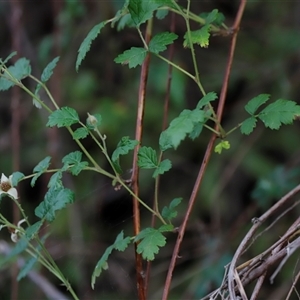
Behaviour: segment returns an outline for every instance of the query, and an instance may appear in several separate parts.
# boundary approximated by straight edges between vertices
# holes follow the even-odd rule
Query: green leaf
[[[133,47],[130,49],[125,51],[116,58],[113,60],[117,63],[121,63],[123,65],[129,64],[129,68],[134,68],[138,65],[141,65],[145,59],[146,58],[147,50],[143,48],[139,47]]]
[[[227,141],[222,140],[220,143],[215,146],[215,150],[213,150],[217,153],[221,154],[221,153],[223,149],[230,149],[230,143]]]
[[[133,150],[138,143],[138,141],[136,140],[130,140],[128,136],[124,136],[126,137],[122,137],[121,141],[118,143],[117,147],[114,151],[112,155],[112,160],[115,162],[119,159],[120,155],[125,155],[129,153],[129,151]]]
[[[168,15],[169,11],[170,10],[164,9],[159,9],[161,10],[157,10],[155,15],[157,19],[161,20],[163,19]]]
[[[3,60],[0,58],[0,65],[1,67],[7,63],[10,59],[16,55],[17,55],[17,52],[15,51],[10,54]]]
[[[137,249],[137,253],[141,254],[144,259],[150,261],[154,260],[154,255],[158,253],[159,251],[159,247],[163,247],[166,243],[166,239],[164,235],[158,230],[154,228],[147,228],[145,229],[144,229],[136,236],[134,240],[135,242],[140,241],[138,244]]]
[[[84,161],[81,161],[82,157],[82,153],[80,151],[76,151],[70,153],[63,158],[62,161],[64,163],[63,168],[63,170],[65,170],[69,169],[72,174],[76,176],[86,167],[88,166],[88,162]]]
[[[172,164],[170,160],[168,159],[166,159],[162,161],[161,162],[157,168],[154,172],[153,174],[153,178],[156,178],[158,175],[163,174],[168,171],[172,168]]]
[[[88,129],[83,127],[81,127],[77,129],[73,132],[73,138],[74,140],[78,139],[82,139],[86,137],[87,137],[87,136],[89,133]]]
[[[117,237],[113,245],[115,250],[122,251],[123,253],[128,246],[131,242],[131,238],[129,237],[124,238],[124,234],[122,230],[121,232]]]
[[[34,236],[38,234],[39,230],[42,226],[43,225],[43,221],[41,220],[37,222],[30,226],[26,228],[25,233],[27,239],[30,240],[34,238]]]
[[[172,200],[168,207],[165,206],[162,210],[162,217],[170,221],[176,217],[178,213],[176,209],[179,204],[181,203],[182,199],[183,198],[176,198]]]
[[[5,91],[3,90],[7,90],[11,87],[15,85],[14,84],[11,80],[11,76],[14,77],[14,80],[20,81],[25,78],[31,74],[31,68],[29,60],[25,58],[21,58],[12,66],[11,66],[1,75],[0,80],[0,90]],[[8,71],[10,74],[5,73]]]
[[[50,156],[45,157],[42,161],[37,164],[33,170],[33,173],[36,173],[32,179],[31,181],[31,185],[32,187],[34,186],[36,181],[48,168],[50,166],[50,162],[51,158]]]
[[[199,109],[203,108],[205,106],[211,102],[217,99],[218,97],[216,93],[214,92],[210,92],[208,93],[203,97],[202,97],[198,103],[196,108]]]
[[[179,37],[176,34],[167,32],[163,32],[154,36],[151,40],[149,44],[149,51],[157,54],[162,51],[166,50],[167,48],[166,46],[173,43],[173,41],[177,39]]]
[[[33,267],[38,260],[38,257],[31,257],[31,258],[27,260],[23,266],[21,268],[19,273],[17,277],[18,282],[19,281],[23,278],[27,276],[27,275],[33,268]]]
[[[263,121],[263,122],[267,128],[268,127],[271,129],[279,129],[282,124],[286,124],[285,125],[293,123],[294,117],[300,115],[300,107],[296,102],[288,100],[280,99],[279,99],[273,103],[270,104],[262,110],[259,114],[258,118]]]
[[[58,170],[60,171],[55,172],[51,177],[49,181],[47,186],[48,188],[59,189],[63,187],[62,178],[62,170]]]
[[[78,54],[76,62],[76,71],[78,72],[79,67],[81,64],[87,53],[90,49],[92,41],[100,34],[100,32],[102,29],[107,23],[107,21],[104,21],[94,26],[90,32],[88,34],[80,46],[79,51],[78,49]]]
[[[46,82],[49,80],[53,73],[53,71],[57,64],[59,60],[59,57],[57,57],[53,59],[46,67],[43,71],[41,77],[41,81],[45,83]]]
[[[197,109],[193,110],[194,111],[188,110],[183,110],[179,116],[172,121],[167,129],[160,135],[159,144],[162,151],[164,151],[172,147],[172,148],[176,149],[179,145],[181,141],[185,138],[187,134],[189,134],[193,131],[195,123],[203,123],[205,120],[205,112]]]
[[[192,44],[197,44],[201,46],[202,47],[208,47],[209,43],[209,39],[210,35],[209,30],[210,32],[210,26],[208,23],[198,30],[194,31],[190,31],[191,41]],[[189,35],[187,31],[184,36],[184,41],[183,46],[186,47],[190,47]]]
[[[17,186],[17,184],[26,176],[22,173],[17,171],[16,173],[15,171],[12,175],[12,184],[13,186]]]
[[[144,146],[140,148],[138,154],[138,165],[140,168],[149,169],[156,168],[158,163],[157,159],[157,155],[155,150],[150,147],[146,147]]]
[[[63,107],[60,109],[56,110],[49,115],[49,119],[46,125],[46,126],[51,127],[55,126],[60,127],[70,126],[74,124],[79,122],[79,117],[77,112],[73,108],[67,107]]]
[[[91,281],[91,285],[93,289],[96,281],[96,278],[100,276],[103,270],[107,270],[108,269],[108,265],[107,261],[109,256],[114,249],[121,251],[123,251],[127,248],[131,241],[130,237],[128,237],[124,238],[124,234],[122,230],[117,237],[113,245],[109,246],[105,251],[100,260],[98,261],[96,266],[93,272]]]
[[[55,217],[55,212],[62,209],[62,208],[66,207],[66,205],[73,202],[74,198],[74,194],[71,190],[63,188],[57,189],[50,188],[46,194],[44,200],[36,207],[35,211],[35,215],[41,219],[45,218],[48,222],[50,222],[54,221]]]
[[[270,96],[269,94],[261,94],[253,98],[249,101],[245,107],[245,110],[251,115],[253,115],[259,107],[265,103],[269,100]]]
[[[139,27],[140,25],[153,17],[153,13],[160,5],[156,3],[154,2],[156,1],[142,0],[130,0],[129,3],[128,8],[132,19],[136,26]]]
[[[206,24],[210,24],[212,23],[217,25],[221,25],[225,20],[225,18],[223,14],[217,11],[219,10],[215,9],[208,13],[201,13],[199,16],[205,19]]]
[[[251,117],[249,118],[248,118],[244,121],[243,122],[240,128],[242,134],[248,135],[253,131],[256,126],[257,119],[255,117]]]
[[[108,269],[108,265],[107,261],[109,256],[114,248],[115,247],[111,246],[107,248],[101,258],[97,263],[95,268],[92,274],[91,282],[91,286],[93,290],[94,289],[95,281],[96,283],[96,278],[100,276],[103,270],[107,270]]]

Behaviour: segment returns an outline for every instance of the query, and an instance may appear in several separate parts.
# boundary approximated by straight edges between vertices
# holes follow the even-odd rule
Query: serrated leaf
[[[250,115],[253,115],[259,107],[265,103],[269,100],[270,96],[269,94],[261,94],[253,98],[246,104],[245,109]]]
[[[23,266],[21,268],[17,277],[18,282],[19,281],[23,278],[27,276],[27,275],[32,269],[34,265],[38,260],[38,257],[31,257],[31,258],[27,260]]]
[[[170,160],[168,159],[166,159],[162,161],[161,162],[154,172],[153,174],[153,178],[155,178],[159,175],[163,174],[168,171],[172,168],[172,164]]]
[[[84,161],[81,161],[82,157],[82,153],[79,151],[74,151],[65,156],[62,160],[63,164],[64,162],[63,169],[64,170],[65,170],[69,169],[72,174],[76,176],[87,166],[88,166],[88,162]]]
[[[12,175],[12,184],[13,186],[17,186],[17,184],[26,176],[22,173],[17,171],[16,173],[15,171]]]
[[[55,172],[51,177],[49,181],[47,186],[48,188],[59,189],[63,187],[62,180],[62,170],[58,170],[60,171]]]
[[[203,123],[197,123],[193,125],[195,126],[194,127],[191,133],[189,134],[189,138],[193,140],[197,138],[199,136],[203,129]]]
[[[56,211],[60,210],[65,207],[67,206],[65,205],[72,203],[74,199],[74,194],[71,190],[63,188],[59,189],[55,189],[51,188],[52,189],[49,189],[45,196],[44,200],[36,207],[35,211],[35,215],[41,219],[45,218],[48,222],[50,222],[54,221]]]
[[[219,10],[215,9],[208,13],[201,13],[199,16],[205,19],[206,24],[210,24],[212,23],[217,25],[221,25],[225,20],[225,18],[223,14],[217,11]]]
[[[173,43],[173,41],[177,39],[179,37],[176,34],[168,32],[164,32],[154,36],[151,40],[149,44],[149,51],[157,54],[167,49],[167,47],[166,46]]]
[[[81,127],[79,128],[74,131],[72,137],[73,135],[73,139],[82,139],[86,137],[87,137],[87,136],[89,133],[88,129],[84,127]]]
[[[141,168],[145,169],[149,169],[156,168],[158,163],[157,160],[157,155],[155,150],[150,147],[149,147],[144,146],[140,148],[138,154],[138,166]]]
[[[48,168],[50,164],[51,157],[49,156],[48,156],[45,158],[37,164],[33,170],[33,173],[36,173],[32,179],[31,181],[31,185],[32,187],[34,186],[36,181]]]
[[[47,82],[49,80],[53,73],[53,71],[56,66],[58,62],[60,57],[57,57],[53,59],[46,67],[43,71],[41,77],[41,81],[43,82]]]
[[[165,232],[172,232],[174,230],[174,226],[171,224],[165,224],[161,226],[158,228],[158,231],[162,233]]]
[[[208,93],[203,97],[202,97],[198,103],[196,108],[199,109],[203,108],[205,106],[211,102],[217,99],[218,97],[216,93],[214,92],[210,92]]]
[[[205,25],[198,30],[194,31],[190,31],[191,41],[189,41],[189,35],[187,31],[184,36],[184,41],[183,46],[186,47],[190,47],[190,42],[193,44],[197,44],[201,46],[199,47],[208,47],[209,43],[209,39],[210,35],[209,30],[210,32],[210,25],[209,24]]]
[[[183,110],[179,116],[172,121],[167,129],[160,135],[159,144],[162,151],[164,151],[172,147],[172,148],[176,149],[179,145],[181,141],[185,138],[187,134],[189,134],[193,131],[195,123],[203,123],[205,120],[205,112],[197,109],[193,110],[194,111],[188,110]]]
[[[153,17],[153,13],[160,5],[154,2],[155,1],[143,0],[130,0],[129,3],[128,8],[132,19],[136,26],[138,27],[145,22]]]
[[[114,248],[115,247],[111,246],[107,248],[101,258],[97,263],[95,268],[92,274],[91,282],[91,286],[93,290],[94,289],[95,281],[96,283],[96,278],[100,276],[103,270],[107,270],[108,269],[108,265],[107,261],[109,256]]]
[[[222,140],[219,144],[216,145],[214,151],[217,153],[221,154],[222,150],[224,149],[228,150],[226,149],[230,149],[230,143],[227,141]]]
[[[129,153],[129,151],[133,150],[138,143],[138,141],[134,140],[132,140],[127,136],[123,137],[122,137],[121,141],[118,143],[117,147],[114,151],[112,155],[112,160],[115,162],[119,159],[120,155],[125,155]]]
[[[165,206],[162,210],[162,217],[170,221],[176,217],[178,213],[176,209],[177,206],[181,203],[182,199],[183,198],[176,198],[172,200],[168,207]]]
[[[114,249],[121,251],[123,251],[127,248],[131,241],[130,237],[128,237],[124,238],[124,234],[122,230],[117,237],[113,245],[112,245],[107,248],[102,256],[98,262],[93,272],[91,282],[92,289],[94,289],[95,281],[96,283],[96,278],[100,276],[103,270],[107,270],[108,269],[108,265],[107,261],[109,256]]]
[[[122,251],[123,253],[128,246],[131,242],[131,238],[129,237],[125,237],[124,239],[124,234],[122,230],[117,237],[113,245],[115,250]]]
[[[76,71],[78,71],[79,67],[81,64],[87,53],[90,49],[92,41],[99,35],[102,29],[106,24],[108,22],[104,21],[94,26],[88,34],[84,40],[81,44],[79,50],[78,49],[78,54],[76,62]]]
[[[271,129],[279,129],[282,124],[283,124],[287,125],[292,123],[295,117],[295,116],[300,114],[300,107],[296,102],[288,100],[280,99],[279,99],[273,103],[270,104],[261,111],[258,116],[259,119],[262,120],[266,127],[268,127]]]
[[[145,59],[147,54],[147,50],[143,48],[139,47],[133,47],[130,49],[125,51],[116,58],[113,60],[117,63],[122,63],[120,64],[124,65],[128,64],[129,68],[134,68],[138,65],[142,65],[142,64]]]
[[[137,253],[141,254],[144,259],[150,261],[154,260],[154,255],[159,253],[159,247],[163,247],[166,243],[166,239],[164,235],[158,230],[154,228],[147,228],[143,230],[135,237],[134,241],[136,242],[139,241],[136,251],[137,251]]]
[[[11,80],[11,75],[16,80],[20,81],[25,78],[31,74],[31,68],[29,60],[25,58],[19,58],[14,65],[9,67],[7,70],[10,74],[10,75],[6,73],[6,71],[1,75],[0,80],[0,90],[5,91],[3,90],[7,90],[11,87],[15,85],[14,84]]]
[[[79,122],[79,117],[77,112],[73,108],[67,107],[63,107],[60,109],[56,110],[50,114],[46,126],[51,127],[55,126],[60,127],[70,126],[74,124]]]
[[[248,135],[253,131],[256,126],[257,119],[255,117],[251,117],[249,118],[248,118],[244,121],[243,122],[240,128],[242,134]]]

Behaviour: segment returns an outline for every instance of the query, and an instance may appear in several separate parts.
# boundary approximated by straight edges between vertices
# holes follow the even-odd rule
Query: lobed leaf
[[[79,117],[77,112],[73,108],[67,107],[63,107],[57,110],[56,110],[50,114],[46,126],[51,127],[55,126],[60,127],[70,126],[74,124],[79,122]]]
[[[51,177],[48,183],[47,187],[49,188],[58,189],[63,187],[62,178],[62,170],[58,170],[60,171],[55,172]]]
[[[168,159],[164,159],[166,160],[161,161],[161,163],[159,164],[154,172],[152,177],[155,178],[159,175],[163,174],[168,171],[172,168],[172,164],[170,160]]]
[[[33,173],[36,173],[32,179],[31,181],[31,185],[32,187],[34,186],[37,179],[47,170],[50,165],[50,162],[51,158],[52,157],[48,156],[45,158],[37,164],[33,170]]]
[[[153,17],[153,12],[161,5],[154,1],[144,0],[129,0],[129,4],[128,7],[132,20],[135,24],[138,27],[145,22]]]
[[[138,141],[134,140],[130,140],[128,136],[124,136],[126,137],[122,137],[121,141],[118,143],[117,147],[114,151],[112,155],[112,159],[114,162],[118,160],[120,156],[121,155],[125,155],[129,153],[129,151],[133,150],[138,143]]]
[[[58,62],[60,57],[57,57],[53,59],[46,67],[43,71],[41,77],[41,81],[43,82],[47,82],[49,80],[53,73],[53,71],[56,66]]]
[[[183,46],[186,47],[190,47],[190,43],[200,45],[200,47],[208,47],[209,43],[209,39],[210,35],[209,30],[210,32],[210,26],[209,24],[205,25],[198,30],[194,31],[190,31],[191,42],[187,31],[184,36],[184,41]]]
[[[259,113],[258,117],[265,125],[265,126],[270,128],[271,129],[279,129],[282,124],[283,124],[287,125],[292,123],[295,117],[295,116],[300,115],[300,107],[296,102],[288,100],[280,99],[279,99],[273,103],[270,104],[266,107]]]
[[[200,109],[207,105],[211,102],[217,99],[218,97],[216,93],[214,92],[210,92],[205,95],[205,96],[201,98],[196,107],[198,109]]]
[[[154,36],[151,40],[149,44],[149,51],[154,53],[157,54],[167,49],[167,47],[166,46],[173,43],[173,41],[177,39],[179,37],[176,34],[168,32],[164,32]]]
[[[249,118],[248,118],[244,121],[243,122],[240,128],[242,134],[248,135],[253,131],[256,126],[257,119],[255,117],[251,117]]]
[[[138,154],[138,165],[140,168],[149,169],[156,168],[158,163],[157,159],[157,155],[155,150],[150,147],[146,147],[144,146],[140,148]]]
[[[106,24],[108,22],[104,21],[94,26],[88,34],[84,40],[81,44],[79,50],[78,49],[78,54],[76,62],[76,71],[78,72],[79,67],[81,64],[87,53],[90,49],[92,41],[99,35],[102,29]]]
[[[77,129],[73,132],[73,136],[72,134],[74,140],[81,139],[82,139],[88,136],[89,132],[87,128],[83,127],[81,127]]]
[[[12,80],[11,75],[14,79],[15,80],[20,81],[25,78],[31,74],[31,68],[29,60],[25,58],[21,58],[12,66],[11,66],[1,75],[0,80],[0,90],[4,91],[15,85],[13,81]],[[11,74],[7,74],[8,71]]]
[[[181,203],[182,199],[183,198],[176,198],[172,200],[168,207],[166,205],[162,210],[162,217],[170,221],[176,217],[178,213],[176,209],[177,206]]]
[[[136,251],[137,251],[137,253],[141,254],[144,259],[150,261],[154,260],[154,256],[159,252],[159,247],[163,247],[166,243],[166,239],[164,235],[158,230],[154,228],[148,228],[144,229],[136,236],[134,240],[135,242],[139,241]]]
[[[74,198],[74,194],[71,190],[63,188],[57,189],[50,188],[46,194],[44,200],[36,207],[35,211],[35,215],[41,219],[45,219],[49,222],[55,221],[54,220],[56,211],[60,210],[65,207],[66,207],[67,204],[73,203]]]
[[[269,100],[270,96],[269,94],[261,94],[253,98],[246,104],[245,109],[250,115],[253,115],[259,107],[265,103]]]
[[[65,170],[69,169],[72,174],[76,176],[87,166],[88,166],[88,162],[84,161],[81,161],[82,157],[82,152],[78,151],[74,151],[65,156],[62,160],[63,164],[64,162],[63,169],[64,170]]]
[[[172,121],[167,129],[160,134],[159,144],[162,151],[172,148],[176,149],[179,145],[181,141],[185,138],[187,134],[189,134],[193,131],[195,123],[203,123],[205,120],[205,112],[201,110],[196,109],[194,110],[183,110],[179,116]]]
[[[222,150],[224,149],[228,150],[226,149],[230,149],[230,143],[228,141],[222,140],[223,141],[219,142],[220,143],[216,145],[214,151],[217,153],[221,154]]]
[[[98,262],[93,272],[91,281],[91,285],[93,289],[96,281],[96,278],[100,276],[103,270],[107,270],[108,269],[108,265],[107,261],[109,256],[114,249],[115,249],[119,251],[123,251],[127,248],[131,241],[130,237],[125,237],[124,239],[124,234],[122,230],[117,237],[113,245],[109,246],[104,253]]]
[[[134,68],[138,65],[141,65],[145,59],[146,58],[147,50],[143,48],[139,47],[133,47],[130,49],[125,51],[113,60],[117,63],[120,63],[124,65],[128,64],[129,68]]]

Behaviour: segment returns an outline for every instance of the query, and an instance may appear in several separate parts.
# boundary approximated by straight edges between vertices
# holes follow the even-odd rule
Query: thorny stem
[[[180,246],[184,235],[189,217],[196,199],[197,194],[205,172],[210,157],[212,153],[213,146],[217,135],[213,133],[208,144],[197,178],[190,197],[187,210],[182,223],[179,230],[176,243],[174,248],[173,253],[167,275],[163,292],[162,300],[167,300],[168,298],[172,277],[175,266],[179,253]],[[221,92],[220,99],[218,106],[217,113],[217,119],[220,123],[222,117],[226,95],[228,87],[229,76],[230,74],[233,58],[236,43],[237,33],[241,20],[245,6],[247,0],[241,0],[238,12],[234,24],[235,31],[232,37],[231,45],[227,64]]]

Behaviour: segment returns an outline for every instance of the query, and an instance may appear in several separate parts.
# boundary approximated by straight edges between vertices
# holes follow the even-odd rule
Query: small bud
[[[98,123],[98,121],[96,117],[92,115],[91,116],[88,112],[88,115],[87,122],[91,125],[95,127],[97,127]]]

